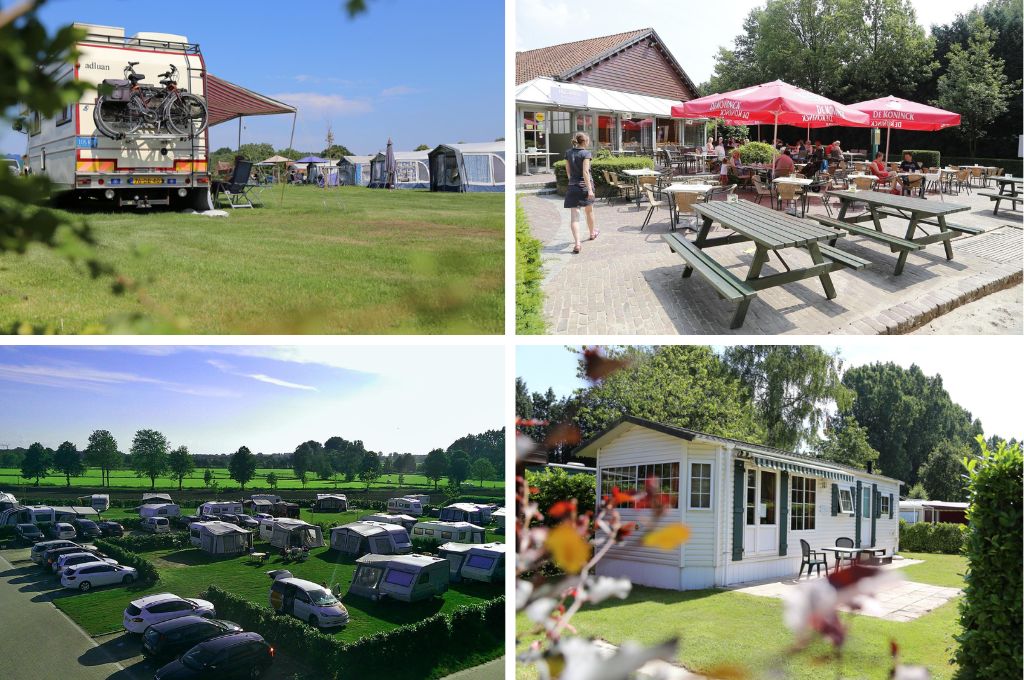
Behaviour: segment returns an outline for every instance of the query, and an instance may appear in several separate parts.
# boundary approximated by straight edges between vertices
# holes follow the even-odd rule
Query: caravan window
[[[840,488],[839,493],[840,510],[842,513],[853,514],[853,506],[852,495],[850,489]]]
[[[414,528],[413,532],[415,536],[416,535],[420,535],[424,534],[424,529],[422,528]]]
[[[371,567],[361,567],[357,572],[354,581],[354,585],[366,588],[372,589],[376,588],[383,572],[383,568]]]
[[[880,498],[880,511],[883,517],[887,517],[890,512],[889,501],[889,497],[883,493]]]
[[[482,555],[470,555],[466,563],[466,566],[479,569],[488,570],[492,567],[495,561],[495,558]]]
[[[453,532],[449,531],[442,531],[441,536],[445,539],[451,539],[453,536]]]
[[[871,510],[871,491],[869,487],[865,486],[862,490],[862,505],[861,509],[863,518],[869,518]]]
[[[395,585],[403,586],[407,586],[411,585],[414,579],[414,575],[410,573],[394,570],[390,570],[385,577],[385,582]]]

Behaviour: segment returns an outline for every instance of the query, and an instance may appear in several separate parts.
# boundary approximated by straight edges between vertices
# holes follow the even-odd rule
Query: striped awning
[[[817,465],[798,463],[778,457],[768,456],[757,452],[745,451],[758,466],[785,471],[807,476],[820,477],[845,482],[855,482],[854,478],[851,474]]]
[[[209,126],[211,126],[245,116],[267,115],[295,113],[296,108],[221,79],[211,74],[206,75],[205,94],[208,107]]]

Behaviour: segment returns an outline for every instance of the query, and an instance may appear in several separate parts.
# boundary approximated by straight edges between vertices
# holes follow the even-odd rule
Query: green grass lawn
[[[258,489],[265,492],[269,490],[265,480],[267,473],[274,472],[278,478],[277,492],[293,489],[318,490],[338,490],[354,491],[365,490],[366,484],[357,480],[351,482],[311,479],[303,486],[292,470],[272,469],[258,469],[255,478],[247,485],[246,492]],[[116,470],[111,472],[110,479],[111,487],[134,488],[149,490],[151,483],[149,477],[138,477],[131,470]],[[23,478],[18,468],[0,468],[0,488],[15,486],[30,487],[36,481]],[[433,493],[434,482],[420,474],[405,474],[401,489],[415,489]],[[71,478],[71,486],[100,487],[100,472],[98,468],[89,468],[83,476]],[[213,468],[214,479],[220,490],[239,489],[237,482],[231,480],[227,468]],[[182,487],[191,489],[206,487],[203,469],[197,469],[192,476],[183,480]],[[382,475],[370,488],[375,489],[398,488],[398,474]],[[63,475],[52,474],[40,479],[40,486],[65,486],[66,480]],[[162,477],[156,480],[156,488],[162,491],[178,489],[178,480]],[[471,494],[481,484],[476,479],[463,482],[464,493]],[[488,489],[504,489],[504,481],[485,480],[482,487]],[[440,484],[444,484],[446,480],[442,479]]]
[[[0,328],[22,321],[66,333],[116,330],[110,319],[139,312],[182,332],[202,334],[389,333],[503,333],[504,277],[504,195],[499,193],[456,194],[419,191],[382,192],[361,187],[342,187],[325,191],[310,187],[287,187],[282,206],[279,189],[264,192],[265,208],[232,210],[227,218],[210,218],[167,211],[132,211],[85,215],[95,234],[100,258],[143,286],[144,295],[111,296],[108,281],[94,281],[44,248],[31,249],[26,256],[0,255]]]
[[[899,570],[907,580],[939,586],[961,588],[965,586],[963,576],[967,568],[967,561],[965,556],[927,553],[914,553],[900,552],[901,557],[914,560],[924,560],[921,564],[907,566]]]
[[[913,621],[901,623],[852,614],[841,614],[849,623],[849,635],[841,663],[828,658],[829,646],[819,642],[798,656],[785,660],[782,652],[794,641],[782,622],[782,600],[719,590],[676,592],[636,586],[627,600],[585,608],[572,620],[582,637],[598,637],[620,645],[626,639],[650,645],[678,635],[680,641],[676,662],[697,673],[722,665],[739,665],[758,677],[772,667],[779,667],[781,677],[812,680],[836,677],[886,679],[889,666],[889,639],[899,642],[903,661],[928,666],[935,680],[951,678],[955,667],[948,664],[955,644],[953,636],[959,627],[956,599]],[[958,556],[914,554],[905,556],[925,560],[925,564],[900,569],[908,579],[940,585],[962,585],[964,558]],[[517,619],[519,649],[537,638],[529,621],[522,616]],[[517,679],[526,680],[537,677],[532,668],[517,666]]]

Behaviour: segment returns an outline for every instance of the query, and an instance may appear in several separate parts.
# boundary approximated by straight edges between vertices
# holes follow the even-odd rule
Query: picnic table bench
[[[1018,190],[1018,186],[1024,183],[1024,179],[1018,177],[1004,176],[994,176],[990,178],[1000,185],[998,192],[980,191],[975,193],[979,195],[985,196],[996,203],[993,210],[993,215],[998,215],[998,211],[1001,201],[1007,201],[1011,202],[1011,210],[1017,210],[1017,204],[1024,200],[1024,196]]]
[[[950,241],[957,233],[981,233],[976,228],[951,224],[946,221],[946,215],[969,210],[968,206],[926,200],[921,198],[894,195],[882,192],[845,190],[826,192],[840,201],[841,206],[836,221],[843,224],[842,229],[888,244],[893,252],[899,252],[894,274],[898,276],[902,273],[908,254],[932,243],[942,242],[947,260],[953,260],[953,250]],[[855,203],[866,204],[874,229],[853,224],[854,220],[846,217],[847,211]],[[900,239],[882,231],[881,221],[885,216],[908,220],[905,236]],[[938,227],[938,232],[929,234],[922,229],[921,224],[931,224]],[[915,237],[918,228],[923,232],[923,236]]]
[[[677,232],[663,235],[670,248],[686,262],[682,276],[687,279],[695,271],[705,279],[722,298],[738,304],[730,328],[741,328],[750,303],[760,290],[818,276],[828,300],[837,297],[829,272],[844,268],[862,269],[870,263],[823,242],[832,241],[845,234],[747,201],[723,202],[697,204],[693,208],[704,221],[695,240],[691,242]],[[718,246],[749,241],[755,242],[755,255],[745,278],[741,279],[714,259],[705,250]],[[787,248],[799,248],[807,251],[813,261],[811,266],[792,269],[777,251]],[[768,260],[769,252],[774,253],[787,271],[762,277],[761,270]],[[732,231],[730,235],[712,238],[707,236],[714,221]]]

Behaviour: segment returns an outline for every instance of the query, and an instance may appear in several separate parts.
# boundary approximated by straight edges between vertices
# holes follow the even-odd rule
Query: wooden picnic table
[[[864,547],[860,548],[852,547],[829,546],[818,549],[821,551],[835,552],[835,564],[833,568],[833,572],[838,568],[841,558],[855,557],[859,562],[861,555],[869,555],[872,559],[877,555],[883,555],[887,552],[884,548]],[[828,571],[827,562],[826,560],[826,572]]]
[[[839,201],[841,205],[836,220],[819,217],[814,218],[824,225],[851,232],[886,243],[894,251],[899,251],[894,275],[902,273],[908,254],[914,250],[919,250],[931,243],[942,242],[947,260],[953,260],[953,250],[950,241],[957,233],[977,234],[984,230],[953,224],[946,222],[946,215],[969,210],[968,206],[931,201],[922,198],[894,195],[886,192],[842,190],[826,192]],[[907,230],[903,239],[883,232],[881,221],[885,216],[908,220]],[[867,206],[874,229],[857,223],[864,218],[847,218],[847,212],[854,203],[862,203]],[[939,232],[929,234],[922,228],[922,223],[938,227]],[[919,228],[925,235],[915,238],[915,233]]]
[[[700,203],[693,208],[704,221],[694,242],[673,231],[663,235],[669,246],[687,262],[682,277],[687,278],[696,270],[711,284],[722,297],[739,303],[731,324],[732,329],[742,326],[748,307],[757,291],[818,276],[828,300],[837,297],[829,272],[846,267],[862,269],[869,263],[824,243],[844,234],[808,221],[800,219],[748,201],[726,202]],[[705,250],[718,246],[753,241],[756,252],[745,279],[741,280],[720,264],[714,261]],[[799,248],[808,251],[813,263],[811,267],[792,269],[777,252],[788,248]],[[773,252],[785,268],[786,272],[765,276],[760,275],[762,268],[767,261],[769,252]],[[709,238],[708,234],[714,221],[735,233],[726,236]]]
[[[980,194],[988,197],[996,203],[993,210],[993,215],[998,215],[998,211],[1001,201],[1011,201],[1011,210],[1016,210],[1016,205],[1022,201],[1021,192],[1017,189],[1024,184],[1024,178],[1009,176],[994,176],[990,178],[999,185],[997,193],[987,192],[977,192]]]

